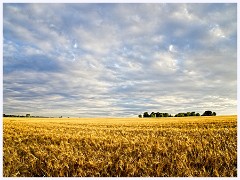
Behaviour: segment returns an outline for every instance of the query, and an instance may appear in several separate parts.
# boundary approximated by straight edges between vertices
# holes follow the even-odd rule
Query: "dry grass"
[[[49,176],[53,177],[66,176],[99,176],[103,177],[128,176],[174,177],[179,176],[222,176],[226,177],[237,176],[237,116],[218,116],[216,117],[163,118],[142,119],[136,118],[97,118],[93,119],[89,118],[79,118],[59,119],[47,118],[43,119],[29,118],[4,118],[4,130],[3,135],[4,145],[3,174],[5,177],[12,176]]]

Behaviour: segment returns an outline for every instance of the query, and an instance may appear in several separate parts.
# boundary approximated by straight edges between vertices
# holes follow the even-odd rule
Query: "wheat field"
[[[112,177],[187,177],[191,176],[198,177],[237,177],[237,116],[216,116],[217,117],[149,118],[3,118],[3,176],[8,177]]]

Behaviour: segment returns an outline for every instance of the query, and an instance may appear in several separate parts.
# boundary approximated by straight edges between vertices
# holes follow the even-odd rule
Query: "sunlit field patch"
[[[227,177],[237,176],[237,116],[215,116],[217,117],[149,118],[38,118],[4,118],[3,127],[3,175],[6,177],[38,176],[53,177],[86,177],[90,176],[105,177],[131,177],[135,176],[140,177],[183,177],[187,176],[208,177],[214,176]]]

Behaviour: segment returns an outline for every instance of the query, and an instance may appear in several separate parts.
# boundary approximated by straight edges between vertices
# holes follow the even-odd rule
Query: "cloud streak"
[[[220,114],[236,114],[237,110],[237,25],[237,4],[111,4],[12,4],[4,3],[3,8],[3,71],[3,109],[4,113],[21,114],[31,113],[36,115],[85,117],[92,116],[135,116],[146,111],[157,111],[175,114],[179,112],[212,110]]]

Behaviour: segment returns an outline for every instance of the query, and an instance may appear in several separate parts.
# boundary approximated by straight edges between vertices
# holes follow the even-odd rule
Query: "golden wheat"
[[[95,176],[106,177],[125,176],[123,177],[144,176],[156,177],[199,176],[206,177],[215,176],[228,177],[237,176],[237,116],[219,116],[215,117],[161,118],[63,118],[4,118],[3,129],[3,175],[6,177],[38,176],[65,177],[82,177]]]

